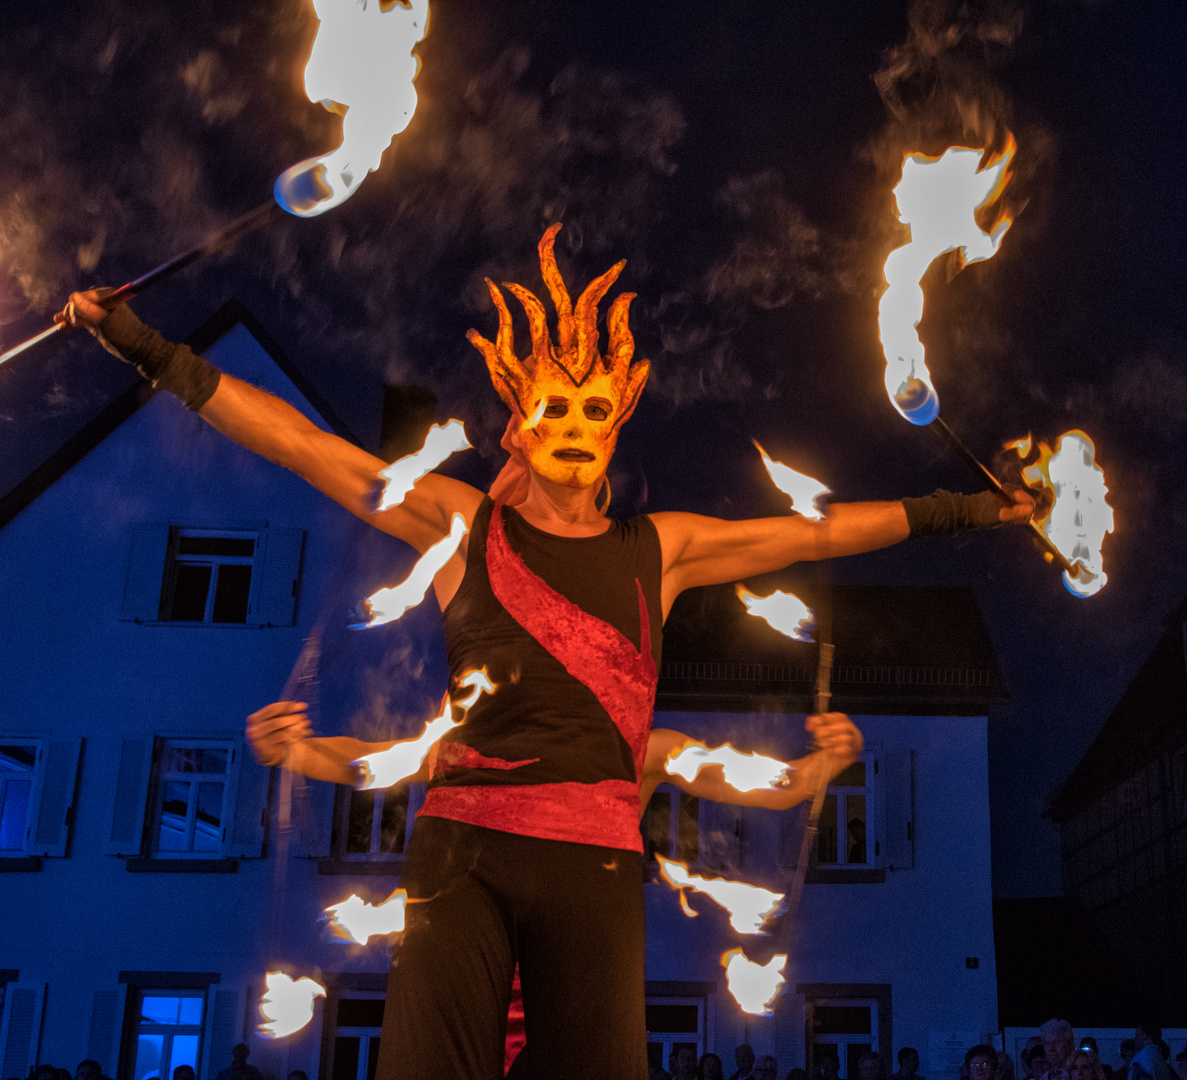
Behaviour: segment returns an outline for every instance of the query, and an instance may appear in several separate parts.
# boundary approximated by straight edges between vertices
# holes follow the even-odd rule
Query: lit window
[[[697,861],[699,850],[699,799],[671,785],[661,783],[651,797],[641,822],[645,860],[654,862],[657,855],[691,865]]]
[[[228,744],[203,741],[188,743],[169,741],[162,745],[158,768],[159,808],[156,818],[155,851],[172,856],[188,854],[214,856],[220,853],[224,834],[228,773],[232,750]]]
[[[139,995],[135,1058],[132,1080],[171,1080],[173,1070],[182,1065],[189,1065],[197,1073],[204,1007],[203,991],[143,990]]]
[[[37,753],[37,745],[10,745],[0,745],[0,854],[9,855],[24,852],[26,834]]]
[[[215,532],[207,530],[177,529],[172,539],[162,614],[166,620],[219,623],[247,623],[252,576],[258,540],[256,533]]]
[[[864,757],[852,764],[835,778],[829,786],[820,816],[816,848],[816,863],[821,866],[869,866],[874,864],[875,847],[871,826],[871,803],[868,780],[872,769],[871,763]]]

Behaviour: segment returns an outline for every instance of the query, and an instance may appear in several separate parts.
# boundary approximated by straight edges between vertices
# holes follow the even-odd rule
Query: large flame
[[[759,597],[739,584],[734,587],[738,596],[746,606],[750,614],[762,618],[776,630],[795,640],[809,642],[813,640],[809,632],[814,626],[814,615],[811,609],[793,594],[777,590],[766,597]]]
[[[665,771],[670,775],[679,776],[691,783],[703,768],[714,765],[722,766],[726,783],[740,793],[782,786],[786,772],[794,768],[788,764],[760,754],[742,753],[727,744],[711,749],[699,743],[692,742],[669,755],[665,763]]]
[[[443,714],[428,722],[421,736],[397,742],[390,748],[364,756],[350,763],[359,767],[363,781],[361,786],[363,790],[389,787],[406,780],[417,773],[430,749],[444,735],[459,724],[453,719],[450,703],[446,700]]]
[[[831,493],[830,489],[813,478],[797,472],[783,464],[770,458],[758,441],[753,441],[772,480],[780,490],[791,498],[791,509],[811,520],[823,520],[823,511],[818,507],[819,500]]]
[[[396,889],[388,899],[377,905],[373,905],[354,894],[339,903],[326,908],[326,913],[331,916],[330,926],[333,931],[345,939],[349,939],[361,945],[366,945],[371,937],[386,935],[403,931],[405,924],[405,908],[407,901],[407,892],[403,889]]]
[[[985,150],[953,146],[938,158],[916,153],[905,155],[901,180],[894,189],[899,219],[910,226],[911,241],[889,253],[884,270],[888,286],[879,303],[879,330],[887,365],[884,383],[893,405],[907,420],[919,425],[930,423],[939,414],[939,401],[924,359],[924,348],[915,330],[923,316],[924,297],[920,281],[935,258],[958,249],[963,265],[990,258],[997,250],[1012,220],[1000,206],[987,232],[977,220],[979,214],[997,202],[1010,178],[1009,166],[1017,147],[1011,134],[1004,149],[982,166]]]
[[[259,1024],[261,1032],[271,1038],[281,1038],[292,1034],[306,1026],[312,1019],[315,999],[326,995],[325,989],[311,978],[303,977],[295,981],[288,975],[278,972],[268,972],[266,976],[266,991],[261,1000],[259,1010],[267,1022]]]
[[[782,972],[788,957],[783,954],[777,954],[764,966],[748,960],[740,948],[723,953],[721,961],[726,970],[727,986],[743,1011],[752,1015],[770,1015],[771,1006],[783,983]]]
[[[433,425],[427,434],[424,445],[419,451],[398,459],[378,473],[386,481],[377,509],[382,511],[401,504],[418,480],[439,466],[454,453],[472,447],[466,436],[462,422],[455,419],[444,425]]]
[[[1091,438],[1081,430],[1071,430],[1059,436],[1053,450],[1042,442],[1037,443],[1038,460],[1023,467],[1023,477],[1027,484],[1046,487],[1053,492],[1054,500],[1049,515],[1036,523],[1051,542],[1078,571],[1074,576],[1064,571],[1063,580],[1068,590],[1078,597],[1088,597],[1100,591],[1108,581],[1103,566],[1102,548],[1104,537],[1114,529],[1114,512],[1105,499],[1108,493],[1103,472],[1095,461],[1095,447]],[[1025,459],[1032,451],[1032,441],[1030,435],[1005,445]]]
[[[743,882],[706,878],[690,873],[685,865],[656,855],[661,873],[668,883],[678,889],[691,888],[708,896],[728,912],[731,926],[739,933],[757,934],[767,919],[778,912],[784,895]]]
[[[363,626],[369,627],[379,626],[399,618],[408,610],[422,601],[435,575],[442,569],[457,550],[467,530],[464,518],[460,513],[455,513],[452,518],[450,534],[430,547],[415,564],[407,579],[399,585],[379,590],[365,600],[371,617]]]
[[[394,137],[406,128],[416,108],[417,97],[413,83],[420,65],[412,50],[428,29],[428,0],[408,0],[408,7],[396,0],[312,0],[320,25],[305,71],[305,88],[309,99],[343,115],[342,142],[336,151],[295,164],[278,177],[274,190],[278,204],[301,218],[319,215],[349,199],[368,173],[378,168],[382,155]]]

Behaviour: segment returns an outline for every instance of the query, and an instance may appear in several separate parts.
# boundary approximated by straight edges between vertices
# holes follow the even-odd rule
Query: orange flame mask
[[[531,354],[521,360],[515,354],[511,314],[500,288],[487,278],[488,288],[499,315],[499,327],[494,344],[471,328],[467,338],[483,355],[496,391],[522,422],[517,439],[534,472],[547,480],[570,487],[591,487],[601,482],[614,450],[620,425],[633,413],[650,371],[647,359],[631,364],[635,344],[628,325],[629,304],[636,294],[624,292],[615,299],[607,314],[608,352],[599,355],[598,305],[626,264],[621,261],[591,281],[574,306],[555,262],[554,242],[561,225],[555,223],[545,232],[538,246],[542,274],[557,313],[557,341],[551,341],[544,306],[530,290],[511,282],[503,285],[518,299],[527,315],[532,342]]]

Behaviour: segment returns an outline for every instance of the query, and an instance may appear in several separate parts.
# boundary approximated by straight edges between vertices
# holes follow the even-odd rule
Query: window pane
[[[177,621],[204,621],[206,616],[206,604],[212,569],[210,565],[187,564],[179,563],[176,567],[173,601],[168,618]]]
[[[190,747],[168,744],[161,753],[161,770],[165,773],[195,773],[208,775],[225,774],[227,767],[228,750],[224,749],[204,747]]]
[[[159,1034],[140,1034],[138,1037],[136,1059],[133,1074],[133,1080],[146,1080],[150,1077],[158,1077],[160,1073],[160,1065],[164,1040],[166,1036]]]
[[[202,1021],[203,1000],[199,997],[182,997],[179,1002],[179,1023],[185,1025],[200,1025]],[[188,1064],[195,1064],[192,1060]]]
[[[646,1028],[649,1033],[691,1033],[695,1034],[699,1032],[699,1013],[697,1005],[663,1004],[648,1003],[645,1007],[646,1011]]]
[[[839,774],[831,783],[831,787],[866,787],[866,762],[860,760],[855,762]]]
[[[350,794],[345,851],[349,854],[369,854],[372,850],[372,836],[375,796],[375,790],[366,791],[352,790]]]
[[[245,623],[247,619],[252,567],[248,565],[220,565],[218,569],[212,621],[218,623]]]
[[[170,1024],[177,1024],[180,1004],[180,999],[175,996],[146,996],[142,999],[141,1010],[141,1023]]]
[[[360,1041],[359,1037],[340,1036],[335,1039],[335,1047],[332,1080],[357,1080],[360,1046]]]
[[[845,795],[846,808],[848,853],[847,862],[851,864],[863,864],[867,862],[867,840],[866,797],[862,795]]]
[[[835,864],[838,860],[837,795],[828,793],[825,797],[818,827],[817,842],[817,863],[822,864]]]
[[[813,1009],[813,1029],[815,1033],[835,1035],[871,1034],[871,1006],[822,1005],[817,1003]]]
[[[18,776],[31,775],[36,761],[36,745],[0,745],[0,777],[14,775]]]
[[[657,854],[666,858],[670,857],[671,795],[670,791],[656,791],[649,801],[642,825],[645,858],[649,861],[654,861]]]
[[[167,781],[164,787],[157,850],[168,851],[189,851],[188,822],[189,802],[191,795],[191,784],[184,781]]]
[[[254,556],[256,538],[211,537],[187,536],[183,535],[178,539],[178,555],[189,555],[249,557]]]
[[[369,1045],[365,1080],[375,1080],[380,1040],[378,1037],[373,1037],[368,1040]]]
[[[408,803],[408,789],[405,787],[399,791],[388,788],[383,794],[380,829],[380,852],[400,855],[404,850]]]
[[[167,1080],[172,1077],[173,1070],[182,1065],[188,1065],[196,1069],[199,1037],[197,1034],[187,1035],[178,1034],[173,1037],[168,1068],[160,1080]]]
[[[221,821],[224,786],[221,782],[203,782],[198,785],[198,800],[192,851],[214,852],[218,850],[221,837]]]
[[[0,780],[0,851],[18,851],[23,849],[27,820],[28,805],[31,789],[31,780],[12,779]]]
[[[366,1028],[381,1029],[383,1022],[385,1001],[381,999],[362,999],[344,998],[339,1000],[337,1025],[341,1028]]]

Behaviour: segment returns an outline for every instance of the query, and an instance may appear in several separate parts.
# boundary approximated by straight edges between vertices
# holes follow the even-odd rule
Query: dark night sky
[[[625,256],[624,286],[639,294],[632,320],[639,352],[653,360],[652,386],[621,442],[613,476],[618,513],[677,508],[736,517],[782,511],[748,440],[831,485],[838,499],[890,498],[971,484],[928,434],[903,422],[885,400],[875,317],[885,254],[899,242],[889,198],[902,152],[1016,133],[1020,153],[1011,198],[1024,207],[997,257],[952,279],[933,269],[922,332],[948,423],[987,459],[1001,442],[1030,430],[1046,440],[1077,426],[1094,436],[1119,526],[1105,546],[1109,586],[1091,601],[1073,599],[1017,531],[906,545],[837,565],[837,581],[974,585],[1013,694],[990,723],[995,891],[1005,897],[1059,892],[1057,834],[1040,816],[1044,802],[1086,748],[1187,586],[1180,553],[1187,522],[1182,421],[1187,409],[1183,180],[1187,9],[1179,2],[914,3],[628,2],[479,4],[473,0],[436,0],[417,84],[421,103],[412,124],[354,200],[315,221],[286,220],[142,299],[137,310],[167,333],[184,336],[228,296],[243,300],[337,409],[361,427],[374,418],[377,379],[427,383],[480,444],[462,471],[480,484],[493,475],[501,409],[463,332],[494,325],[481,276],[536,283],[535,242],[547,223],[562,219],[561,264],[580,283]],[[314,25],[306,0],[174,4],[109,2],[2,9],[0,32],[0,345],[38,329],[71,287],[129,279],[267,197],[277,172],[331,145],[334,120],[304,99],[299,78]],[[0,491],[6,491],[132,379],[129,371],[81,338],[31,353],[0,369]]]

